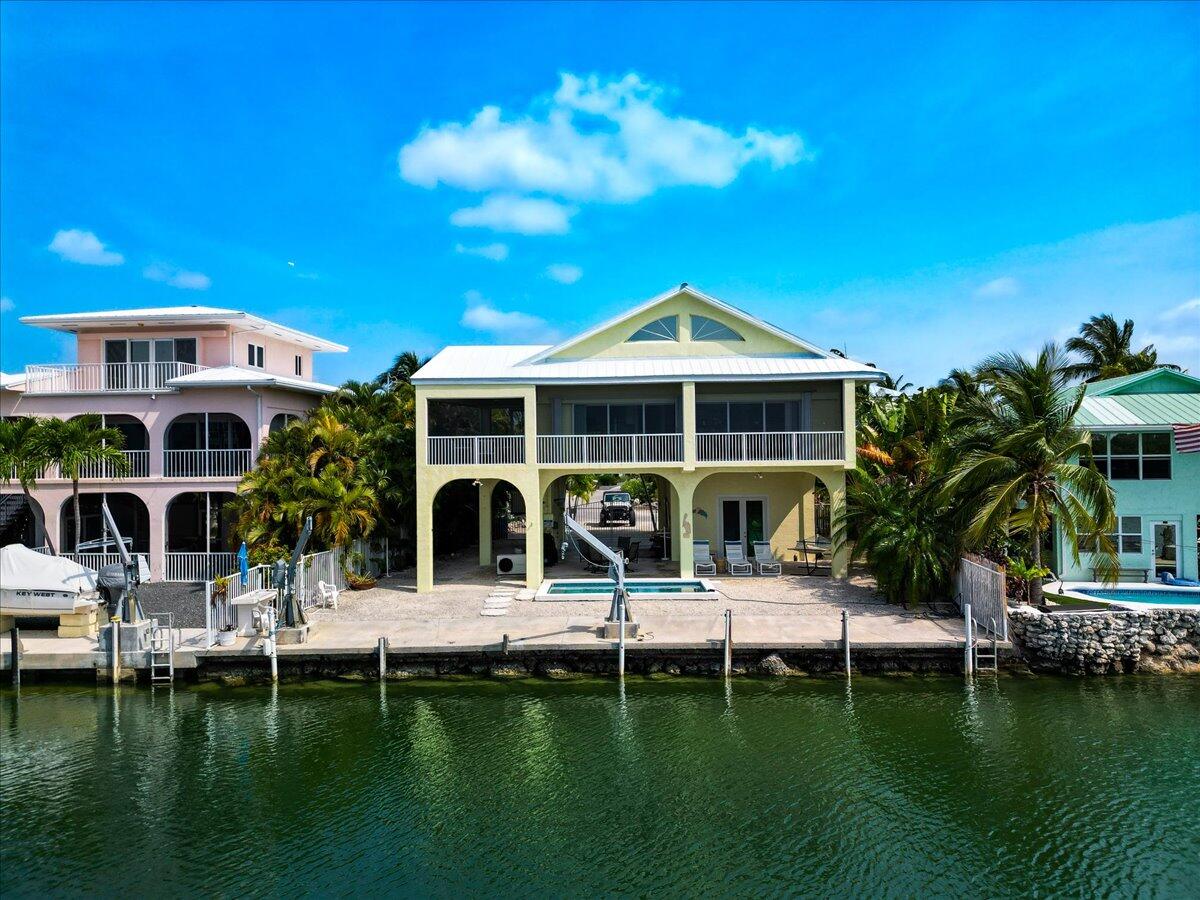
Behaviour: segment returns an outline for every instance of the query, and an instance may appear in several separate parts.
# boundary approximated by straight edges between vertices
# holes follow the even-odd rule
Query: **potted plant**
[[[213,580],[212,597],[214,601],[223,600],[227,595],[230,582],[233,576],[228,574],[227,576],[219,576]]]
[[[364,590],[372,588],[377,584],[377,579],[371,574],[359,574],[357,570],[361,570],[365,564],[365,559],[362,553],[356,551],[347,555],[343,573],[348,587],[353,590]]]
[[[217,634],[217,642],[219,646],[228,647],[233,645],[237,636],[237,630],[235,625],[231,624],[223,627]]]

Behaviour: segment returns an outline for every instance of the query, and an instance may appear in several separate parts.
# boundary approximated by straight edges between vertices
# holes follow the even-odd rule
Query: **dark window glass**
[[[1155,432],[1142,434],[1142,453],[1148,455],[1168,455],[1171,451],[1171,447],[1170,434],[1165,432]]]
[[[1137,457],[1130,458],[1112,457],[1110,467],[1110,478],[1116,480],[1135,480],[1139,478],[1139,461]]]
[[[264,348],[260,346],[256,348],[256,361],[257,367],[262,368],[264,367]]]
[[[697,420],[696,427],[698,433],[723,433],[728,431],[727,414],[727,408],[725,403],[704,402],[696,404],[696,414]]]
[[[1100,473],[1106,477],[1109,477],[1109,466],[1107,458],[1096,457],[1094,460],[1096,468]]]
[[[150,341],[146,340],[139,340],[135,341],[130,341],[130,361],[136,363],[145,363],[150,361]]]
[[[1123,535],[1121,542],[1121,553],[1138,554],[1142,552],[1142,537],[1139,535]]]
[[[1122,454],[1137,455],[1139,451],[1138,434],[1134,433],[1118,433],[1112,435],[1111,446],[1111,453],[1114,455]]]
[[[295,359],[295,376],[303,376],[303,361],[302,356],[296,354]]]
[[[203,449],[201,425],[203,420],[200,416],[189,415],[173,421],[168,429],[166,440],[168,450]]]
[[[1107,455],[1107,435],[1092,433],[1091,438],[1091,449],[1093,454],[1098,456]]]
[[[155,362],[171,362],[175,361],[175,343],[173,339],[159,339],[154,341],[154,356]]]
[[[182,338],[175,340],[175,345],[174,349],[176,361],[183,363],[196,364],[197,360],[197,342],[195,338]]]
[[[248,346],[248,355],[247,360],[249,366],[255,366],[255,348],[252,344]]]
[[[730,431],[734,433],[745,432],[761,432],[763,428],[763,403],[730,403]]]
[[[673,404],[647,404],[645,408],[645,432],[651,434],[660,434],[675,433],[676,429],[675,418],[675,408]]]
[[[1171,462],[1170,457],[1151,457],[1149,458],[1144,458],[1142,464],[1142,478],[1146,479],[1163,480],[1171,478]]]
[[[786,423],[786,404],[783,402],[767,402],[765,405],[765,430],[769,432],[782,432],[787,430]]]
[[[642,405],[615,405],[610,406],[609,415],[609,430],[611,434],[633,434],[642,433]]]
[[[574,414],[576,434],[604,434],[608,433],[607,422],[607,405],[576,405]]]
[[[272,417],[269,427],[269,433],[274,433],[284,429],[296,417],[286,413],[279,413]]]
[[[105,359],[106,363],[115,364],[127,362],[127,343],[123,340],[107,340],[105,343]]]

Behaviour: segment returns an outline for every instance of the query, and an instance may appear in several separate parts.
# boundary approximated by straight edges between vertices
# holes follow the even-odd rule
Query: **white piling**
[[[625,670],[625,609],[624,598],[621,599],[618,606],[618,624],[619,628],[618,641],[618,672],[619,676],[623,677]]]
[[[726,609],[724,616],[724,627],[723,670],[725,677],[731,676],[732,664],[732,609]]]
[[[10,663],[12,678],[12,683],[15,687],[19,687],[21,682],[20,665],[20,641],[18,628],[14,625],[10,631]]]
[[[971,605],[968,601],[963,604],[964,624],[964,673],[969,677],[973,675],[974,666],[973,655],[973,623],[971,611]]]
[[[111,642],[110,640],[112,654],[111,667],[111,673],[112,681],[115,685],[119,682],[120,670],[120,650],[119,646],[120,630],[120,622],[119,618],[114,616],[111,621],[110,625],[111,629]]]
[[[847,677],[850,677],[851,673],[850,641],[849,632],[849,613],[847,609],[842,609],[841,613],[842,617],[842,637],[844,660],[844,670]]]
[[[268,637],[270,661],[272,683],[278,683],[278,669],[277,640],[273,634],[269,639]]]
[[[386,678],[386,662],[387,638],[381,635],[378,640],[378,667],[379,679],[382,683]]]

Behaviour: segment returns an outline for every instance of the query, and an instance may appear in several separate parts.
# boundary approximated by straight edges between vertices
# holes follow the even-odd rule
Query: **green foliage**
[[[652,531],[657,531],[658,527],[656,515],[656,507],[658,499],[659,487],[658,479],[651,475],[636,475],[626,478],[621,484],[621,488],[629,493],[634,503],[648,506],[650,511]]]
[[[1066,340],[1065,348],[1076,355],[1080,360],[1067,366],[1067,375],[1087,382],[1139,373],[1163,366],[1174,369],[1179,366],[1158,363],[1156,348],[1152,344],[1134,352],[1132,348],[1134,321],[1127,319],[1119,326],[1112,315],[1105,314],[1092,317],[1080,327],[1079,335]]]

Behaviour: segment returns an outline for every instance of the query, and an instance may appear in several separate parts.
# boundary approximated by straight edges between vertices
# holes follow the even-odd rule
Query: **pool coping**
[[[1135,611],[1144,610],[1170,610],[1195,611],[1200,610],[1200,587],[1172,586],[1159,583],[1120,583],[1112,585],[1094,581],[1070,581],[1066,582],[1052,582],[1044,585],[1043,592],[1048,599],[1060,594],[1078,600]],[[1196,596],[1196,603],[1170,604],[1124,600],[1113,600],[1084,593],[1085,589],[1100,590],[1128,590],[1136,592],[1151,591],[1163,591]]]
[[[706,601],[719,599],[718,582],[702,577],[686,578],[657,577],[659,578],[626,578],[631,601],[677,600],[697,600]],[[567,602],[609,600],[612,595],[611,580],[604,578],[556,578],[543,580],[532,600],[539,602]],[[639,593],[634,589],[638,582],[698,582],[704,587],[702,592],[683,594],[665,594]],[[605,588],[594,593],[582,593],[567,595],[553,595],[549,593],[551,585],[557,582],[571,582],[581,584],[605,585]]]

